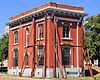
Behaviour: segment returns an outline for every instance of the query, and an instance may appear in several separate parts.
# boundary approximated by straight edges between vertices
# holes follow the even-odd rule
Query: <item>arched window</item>
[[[14,61],[13,59],[14,63],[13,62],[14,66],[14,67],[18,66],[18,49],[16,48],[15,47],[13,57]]]
[[[18,43],[18,31],[15,31],[14,34],[14,43]]]

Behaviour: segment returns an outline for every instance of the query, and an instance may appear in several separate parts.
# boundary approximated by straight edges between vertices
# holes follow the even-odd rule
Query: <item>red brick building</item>
[[[8,74],[13,75],[19,75],[20,72],[23,76],[32,76],[30,75],[37,77],[53,77],[58,76],[56,77],[63,75],[64,77],[69,76],[80,76],[78,75],[82,72],[83,62],[83,54],[84,34],[84,29],[82,20],[85,15],[84,10],[82,7],[80,7],[65,5],[53,3],[48,3],[41,6],[28,11],[26,11],[22,13],[17,15],[10,18],[9,27],[10,27],[9,36],[9,53]]]

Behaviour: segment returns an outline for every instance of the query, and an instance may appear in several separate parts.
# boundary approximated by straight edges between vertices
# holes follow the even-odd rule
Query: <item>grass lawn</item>
[[[100,80],[100,77],[95,77],[95,79],[94,79],[90,77],[83,77],[82,80]]]

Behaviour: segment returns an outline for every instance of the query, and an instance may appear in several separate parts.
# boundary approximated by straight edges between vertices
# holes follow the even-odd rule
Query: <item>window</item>
[[[65,38],[69,38],[69,25],[68,24],[64,24],[63,27],[63,37]]]
[[[70,47],[69,47],[66,46],[62,48],[62,64],[65,65],[69,65],[70,63]]]
[[[14,67],[18,66],[18,49],[16,49],[18,48],[14,49],[14,56],[13,54],[14,61],[13,59],[14,63]]]
[[[43,24],[38,24],[37,33],[38,31],[38,39],[44,38],[44,31]]]
[[[29,37],[30,37],[29,34],[29,29],[30,28],[26,27],[26,33],[24,34],[26,34],[25,38],[25,42],[26,46],[25,44],[26,48],[25,59],[25,65],[28,65],[28,58],[29,60],[28,53],[28,49]]]
[[[18,43],[18,31],[15,31],[14,34],[14,43]]]
[[[25,56],[25,65],[28,65],[28,53],[26,53]]]
[[[28,47],[29,39],[28,40],[29,36],[29,28],[26,28],[26,31],[25,36],[26,34],[25,42],[25,46]]]
[[[44,65],[44,51],[43,47],[39,47],[38,50],[38,65],[40,66]]]

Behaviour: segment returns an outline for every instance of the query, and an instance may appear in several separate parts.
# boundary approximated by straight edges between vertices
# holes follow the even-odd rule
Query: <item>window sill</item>
[[[20,43],[14,43],[14,46],[18,45]]]
[[[62,38],[62,40],[72,40],[72,38]]]
[[[28,46],[24,46],[24,48],[29,48],[29,44]]]
[[[27,64],[25,67],[26,68],[30,68]]]
[[[42,39],[35,39],[38,40],[44,40],[44,38],[40,38]]]

